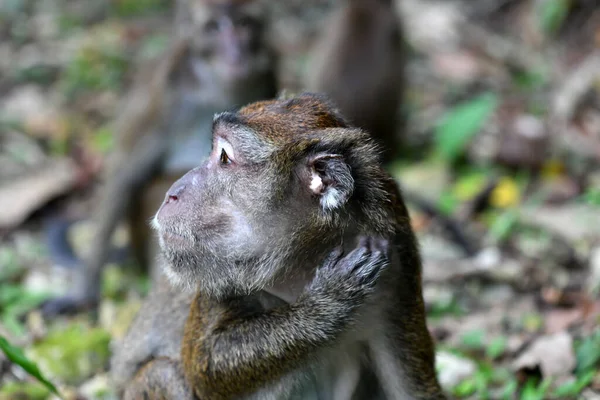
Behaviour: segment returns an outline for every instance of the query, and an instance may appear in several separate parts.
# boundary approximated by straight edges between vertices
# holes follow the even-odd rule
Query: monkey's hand
[[[361,305],[368,294],[373,291],[381,271],[388,263],[388,241],[380,239],[361,237],[357,247],[347,255],[343,257],[341,248],[337,248],[331,253],[322,266],[318,269],[315,277],[309,286],[306,295],[313,298],[326,300],[330,305],[340,307],[344,315]]]

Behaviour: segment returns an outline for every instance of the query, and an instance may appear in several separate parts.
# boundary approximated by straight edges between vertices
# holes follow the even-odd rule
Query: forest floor
[[[404,153],[391,169],[407,192],[418,194],[430,206],[426,213],[409,198],[413,226],[419,236],[424,263],[424,290],[430,330],[437,343],[437,367],[442,386],[459,399],[600,399],[600,7],[595,0],[522,0],[442,1],[399,0],[410,52],[405,112],[409,117]],[[102,278],[102,301],[97,314],[45,319],[37,309],[44,300],[67,291],[71,270],[50,261],[43,232],[44,221],[58,213],[89,216],[104,160],[113,145],[112,121],[139,65],[159,54],[167,44],[171,11],[167,0],[43,0],[7,0],[0,3],[0,346],[6,353],[0,352],[0,399],[36,399],[57,398],[31,375],[43,375],[58,388],[64,399],[114,399],[107,368],[112,343],[122,338],[148,290],[148,279],[136,269],[109,265]],[[94,234],[94,224],[85,218],[69,232],[79,254],[84,255]],[[127,243],[127,231],[120,228],[114,243]]]

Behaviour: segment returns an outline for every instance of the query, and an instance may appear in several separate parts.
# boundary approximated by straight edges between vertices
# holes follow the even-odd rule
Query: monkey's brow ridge
[[[225,123],[233,125],[243,125],[243,121],[239,118],[237,114],[233,112],[222,112],[220,113],[215,115],[213,122],[213,126],[219,123]]]

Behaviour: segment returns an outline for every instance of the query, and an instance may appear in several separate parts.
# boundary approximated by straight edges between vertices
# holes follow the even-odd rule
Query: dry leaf
[[[573,348],[573,342],[572,337],[565,331],[551,335],[543,336],[538,338],[530,345],[526,349],[517,359],[513,365],[516,370],[533,369],[539,367],[544,378],[549,377],[559,377],[569,375],[574,369],[576,364],[576,360]]]
[[[29,175],[9,183],[5,183],[0,189],[0,228],[12,228],[23,222],[28,216],[49,201],[59,195],[68,192],[78,181],[78,169],[72,161],[64,159],[59,160],[52,160],[38,168]]]

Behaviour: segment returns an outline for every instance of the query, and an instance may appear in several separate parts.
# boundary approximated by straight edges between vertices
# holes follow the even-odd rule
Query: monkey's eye
[[[227,165],[232,164],[235,160],[235,154],[232,145],[228,141],[224,139],[219,137],[216,143],[216,154],[219,158],[219,164],[223,165]]]
[[[221,148],[220,159],[221,164],[230,164],[231,162],[231,160],[228,155],[224,148],[222,150]]]

